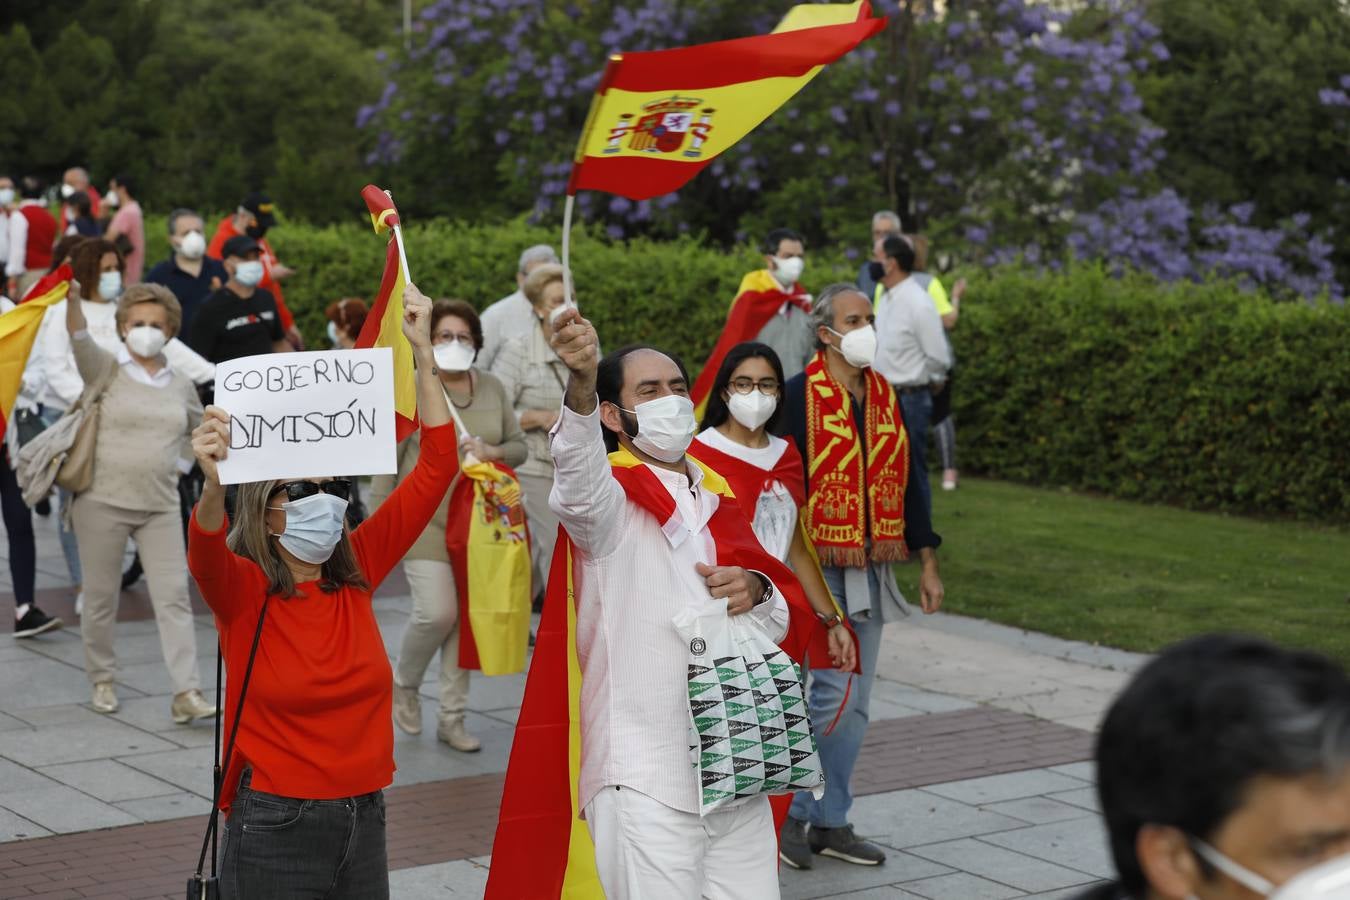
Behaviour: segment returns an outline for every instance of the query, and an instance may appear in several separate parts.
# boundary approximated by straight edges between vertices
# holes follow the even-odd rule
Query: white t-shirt
[[[798,516],[796,504],[786,486],[776,479],[759,495],[751,527],[764,549],[778,560],[786,562]],[[771,472],[778,464],[787,448],[786,440],[772,435],[768,436],[768,446],[761,448],[750,448],[733,441],[714,428],[708,428],[698,435],[698,440],[714,449],[742,460],[766,472]]]

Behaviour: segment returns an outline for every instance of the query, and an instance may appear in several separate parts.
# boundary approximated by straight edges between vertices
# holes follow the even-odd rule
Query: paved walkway
[[[1091,731],[1105,705],[1142,658],[950,616],[917,617],[887,630],[873,700],[873,725],[856,774],[858,830],[890,849],[887,864],[869,869],[821,859],[812,871],[782,873],[784,898],[930,898],[1064,897],[1110,872],[1090,778]],[[0,638],[0,898],[67,897],[135,898],[178,897],[193,862],[210,794],[211,725],[176,726],[169,720],[167,679],[143,587],[125,593],[118,633],[120,713],[104,717],[89,709],[81,645],[75,628],[27,641]],[[395,898],[480,897],[484,886],[500,790],[525,677],[473,678],[468,726],[484,740],[483,752],[465,756],[436,743],[430,701],[423,736],[396,735],[396,780],[389,792],[391,882]],[[41,600],[47,611],[76,621],[50,521],[40,521]],[[376,599],[377,615],[392,655],[407,614],[406,586],[392,578]],[[208,616],[197,621],[203,682],[214,687],[213,631]],[[12,603],[7,581],[0,581],[0,609]],[[428,680],[421,691],[431,702],[435,685]]]

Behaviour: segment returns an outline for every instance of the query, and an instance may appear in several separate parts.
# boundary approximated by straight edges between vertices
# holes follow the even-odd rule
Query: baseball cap
[[[252,192],[246,196],[241,205],[245,209],[257,218],[259,226],[265,229],[274,225],[276,220],[274,205],[268,196],[260,192]]]
[[[222,259],[232,257],[244,257],[250,254],[261,251],[259,245],[253,238],[244,235],[237,235],[226,240],[222,249]]]

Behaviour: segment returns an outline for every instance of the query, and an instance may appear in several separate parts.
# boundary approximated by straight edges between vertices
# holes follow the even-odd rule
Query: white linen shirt
[[[480,316],[484,342],[475,363],[482,370],[491,370],[497,357],[506,343],[538,327],[538,319],[530,302],[521,289],[489,305]]]
[[[44,317],[29,365],[39,365],[43,385],[42,404],[63,411],[78,399],[84,386],[76,366],[65,321],[67,300],[49,307]],[[117,304],[81,300],[88,334],[102,349],[117,355],[123,344],[115,323]],[[162,352],[171,367],[187,377],[195,384],[203,384],[214,380],[215,366],[175,337],[167,343]]]
[[[577,587],[576,643],[581,672],[581,766],[578,805],[583,810],[602,788],[613,785],[633,788],[674,809],[699,814],[699,785],[688,750],[687,649],[671,621],[688,604],[715,603],[695,565],[716,565],[715,545],[707,524],[718,506],[720,497],[702,484],[703,471],[692,464],[686,474],[650,467],[675,500],[680,524],[667,534],[653,516],[630,500],[611,472],[602,437],[598,408],[584,417],[564,407],[553,431],[551,447],[556,473],[549,504],[565,526],[575,548],[573,571]],[[788,612],[785,600],[775,585],[773,598],[745,613],[755,617],[776,642],[787,632]]]
[[[878,344],[874,367],[890,384],[905,387],[922,386],[945,380],[952,363],[951,354],[941,319],[934,306],[932,298],[914,277],[910,276],[883,294],[876,307],[876,328]]]

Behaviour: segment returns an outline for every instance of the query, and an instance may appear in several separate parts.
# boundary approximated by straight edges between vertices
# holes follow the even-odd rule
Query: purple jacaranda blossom
[[[959,135],[963,134],[963,127],[958,123],[951,123],[948,128],[949,133],[953,135]]]
[[[846,124],[848,120],[848,116],[842,106],[836,105],[831,107],[829,112],[832,119],[838,124]]]
[[[947,36],[950,38],[959,38],[966,30],[966,25],[961,22],[953,22],[947,26]]]
[[[866,104],[875,103],[880,97],[880,93],[875,87],[867,86],[863,86],[854,92],[853,99],[859,103]]]
[[[842,173],[834,176],[831,181],[832,186],[839,188],[847,186],[849,182],[849,179],[847,175]]]
[[[1350,93],[1345,90],[1334,88],[1323,88],[1318,91],[1319,102],[1324,106],[1345,108],[1350,106]]]
[[[852,262],[859,260],[860,255],[859,251],[853,247],[847,247],[844,252],[845,258]]]
[[[1020,105],[1022,112],[1034,112],[1038,107],[1038,101],[1036,97],[1032,96],[1027,96],[1022,98]]]
[[[973,244],[982,245],[988,242],[988,231],[980,226],[970,225],[966,227],[964,236],[967,241]]]
[[[969,115],[972,120],[979,121],[985,121],[991,118],[991,112],[989,108],[981,106],[970,110]]]
[[[613,240],[621,240],[625,235],[625,230],[622,225],[616,223],[612,223],[606,226],[606,233],[609,238]]]
[[[799,155],[805,152],[805,145],[801,142],[796,142],[789,148],[791,153]]]
[[[494,132],[494,143],[500,147],[505,146],[510,140],[510,132],[504,129],[499,129]]]
[[[542,111],[537,110],[531,114],[531,125],[532,129],[535,134],[541,134],[546,130],[547,126],[546,114]]]
[[[929,88],[936,93],[940,93],[945,91],[947,86],[946,79],[941,76],[934,76],[929,79]]]
[[[973,85],[967,84],[961,88],[961,94],[964,99],[969,100],[977,96],[978,92],[977,88]]]
[[[821,157],[829,157],[831,154],[831,148],[826,144],[819,144],[816,148],[817,155]]]
[[[612,196],[609,201],[608,207],[610,212],[618,214],[626,213],[632,206],[632,202],[626,198],[621,196]]]
[[[901,103],[897,100],[891,99],[884,104],[883,109],[886,115],[892,117],[898,116],[901,111]]]

